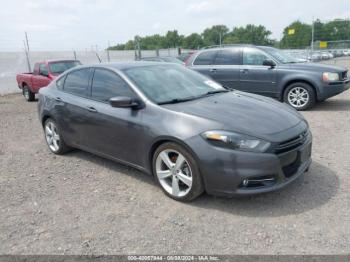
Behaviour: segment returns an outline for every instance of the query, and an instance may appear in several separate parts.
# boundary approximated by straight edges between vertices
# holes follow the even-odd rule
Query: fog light
[[[243,185],[244,186],[248,186],[249,182],[248,178],[247,180],[246,178],[245,181],[244,179],[242,183]]]

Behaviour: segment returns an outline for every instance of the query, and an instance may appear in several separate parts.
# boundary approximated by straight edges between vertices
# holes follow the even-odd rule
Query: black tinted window
[[[206,51],[198,55],[194,62],[194,65],[209,65],[213,64],[215,58],[217,53],[217,51]]]
[[[87,92],[90,74],[90,69],[82,69],[77,71],[73,71],[73,72],[68,74],[65,81],[64,88],[65,91],[70,93],[82,96],[86,96]]]
[[[238,65],[241,63],[240,58],[240,49],[236,48],[238,49],[231,49],[223,50],[219,51],[215,59],[214,65]]]
[[[246,65],[263,65],[263,61],[269,59],[265,53],[257,49],[251,48],[245,48],[243,54],[243,64]]]
[[[94,74],[92,88],[92,98],[101,101],[107,102],[110,98],[118,96],[133,97],[135,96],[133,92],[127,84],[115,73],[108,70],[100,69],[96,69]]]
[[[46,65],[44,64],[40,64],[39,69],[41,75],[47,76],[48,74],[48,69]]]

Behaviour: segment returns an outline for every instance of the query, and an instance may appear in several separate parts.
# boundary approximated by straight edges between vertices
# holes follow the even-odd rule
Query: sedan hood
[[[345,68],[337,66],[321,64],[317,63],[296,63],[292,64],[288,64],[289,68],[302,70],[306,70],[324,72],[334,72],[336,73],[341,72],[346,70]]]
[[[293,127],[303,121],[303,117],[298,112],[286,105],[269,98],[242,92],[229,92],[187,102],[175,104],[165,105],[167,109],[210,120],[218,124],[218,128],[242,133],[259,137],[265,137],[268,135],[276,134]]]

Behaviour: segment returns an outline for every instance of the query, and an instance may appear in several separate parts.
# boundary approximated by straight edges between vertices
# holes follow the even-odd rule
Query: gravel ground
[[[337,254],[350,252],[350,137],[350,91],[317,105],[313,110],[304,113],[310,124],[314,135],[313,163],[310,172],[282,191],[249,198],[225,199],[204,195],[191,204],[184,204],[173,201],[164,195],[150,176],[116,163],[77,150],[64,156],[56,156],[50,153],[45,143],[40,124],[37,118],[36,103],[28,103],[19,95],[11,95],[0,98],[0,254],[194,254]]]

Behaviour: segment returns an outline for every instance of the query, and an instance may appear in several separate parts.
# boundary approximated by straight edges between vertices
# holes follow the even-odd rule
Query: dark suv
[[[296,59],[276,48],[262,46],[242,45],[232,45],[228,46],[210,48],[202,50],[192,55],[186,63],[188,67],[208,76],[230,89],[235,89],[272,97],[289,104],[298,110],[304,110],[310,108],[318,101],[323,101],[348,89],[350,85],[350,80],[347,74],[348,69],[339,67],[321,64],[309,63],[301,63]]]

